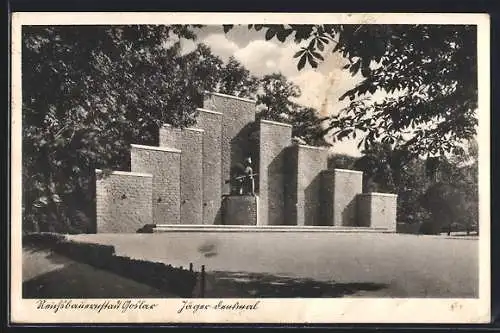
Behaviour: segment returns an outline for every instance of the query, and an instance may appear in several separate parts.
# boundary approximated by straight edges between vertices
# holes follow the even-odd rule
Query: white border
[[[196,322],[215,323],[319,323],[482,323],[490,321],[490,136],[489,102],[490,72],[489,18],[488,14],[442,14],[438,13],[390,14],[340,14],[310,13],[306,14],[248,13],[61,13],[13,13],[12,18],[12,124],[11,168],[12,172],[11,205],[11,295],[10,306],[11,320],[17,323],[76,323],[80,322],[95,323],[103,322],[114,323],[148,322],[153,323],[176,323]],[[338,23],[419,24],[478,24],[479,144],[479,164],[480,222],[481,234],[479,243],[479,272],[480,286],[478,299],[362,299],[358,298],[338,299],[264,299],[258,311],[222,313],[198,312],[195,317],[191,313],[175,314],[179,303],[166,300],[148,300],[160,303],[156,311],[133,316],[119,313],[111,314],[104,312],[99,314],[93,311],[35,312],[35,301],[21,299],[21,261],[21,158],[22,154],[21,105],[21,25],[127,24],[182,24],[191,23],[220,25],[224,24],[291,23],[297,24],[333,22]]]

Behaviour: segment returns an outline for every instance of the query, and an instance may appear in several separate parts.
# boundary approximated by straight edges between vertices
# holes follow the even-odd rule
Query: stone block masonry
[[[203,224],[203,164],[202,160],[203,140],[203,130],[187,128],[182,130],[181,179],[181,190],[180,194],[181,200],[181,224]]]
[[[159,130],[159,146],[162,147],[181,149],[182,143],[182,130],[173,126],[169,124],[164,124]]]
[[[288,215],[290,217],[295,217],[295,221],[290,221],[290,224],[303,225],[321,225],[325,223],[323,207],[325,199],[322,195],[322,171],[327,168],[328,149],[301,145],[294,145],[290,152],[291,156],[290,161],[296,164],[288,166],[294,169],[288,171],[293,178],[289,180],[290,184],[287,188],[287,205],[286,209],[292,209],[293,213]]]
[[[151,223],[152,219],[152,174],[125,172],[115,171],[110,174],[105,174],[100,170],[96,170],[96,211],[97,233],[134,233],[145,225]]]
[[[160,147],[170,147],[181,150],[180,175],[180,196],[181,224],[203,224],[203,142],[204,130],[195,128],[186,128],[180,129],[167,125],[160,128]]]
[[[131,168],[133,172],[139,172],[148,173],[153,175],[152,196],[152,220],[148,224],[180,224],[180,202],[181,180],[180,176],[181,168],[181,152],[179,149],[138,145],[131,145]]]
[[[365,193],[357,196],[358,225],[366,227],[381,228],[391,231],[396,231],[397,225],[396,219],[397,199],[397,194],[377,193]]]
[[[204,108],[197,108],[195,128],[176,128],[171,125],[164,125],[159,130],[159,147],[131,145],[131,172],[117,172],[96,181],[97,209],[97,232],[146,232],[178,224],[189,225],[217,225],[232,224],[270,226],[290,225],[301,226],[337,226],[348,227],[361,226],[396,231],[396,195],[375,193],[362,194],[363,173],[351,170],[328,169],[328,148],[292,144],[292,125],[265,120],[255,121],[256,101],[217,93],[205,93]],[[258,174],[255,178],[256,196],[230,196],[230,179],[243,165],[246,157],[252,157],[253,171]]]
[[[223,201],[223,224],[228,225],[256,225],[257,221],[257,197],[251,196],[227,196]]]
[[[199,108],[196,126],[204,130],[202,151],[203,159],[203,224],[221,224],[221,198],[222,194],[221,189],[221,142],[222,120],[222,113]]]
[[[286,224],[285,211],[285,185],[287,181],[285,172],[286,162],[286,147],[291,146],[292,129],[291,125],[271,121],[261,120],[259,134],[259,174],[258,178],[259,182],[259,212],[258,225],[282,225]]]
[[[356,199],[357,195],[362,193],[362,183],[363,173],[359,171],[339,169],[327,170],[323,172],[323,198],[325,199],[324,206],[324,216],[326,225],[341,226],[353,226],[357,225],[356,214],[357,210],[356,205]]]
[[[222,194],[230,194],[230,186],[226,181],[231,177],[231,168],[234,163],[241,163],[245,157],[249,156],[254,149],[251,145],[249,138],[252,131],[252,125],[255,120],[256,106],[257,101],[223,94],[206,92],[203,107],[205,109],[211,110],[222,113],[221,150],[221,180]]]

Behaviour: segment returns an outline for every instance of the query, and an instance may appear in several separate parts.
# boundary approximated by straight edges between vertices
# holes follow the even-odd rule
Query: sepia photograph
[[[210,14],[91,21],[92,14],[74,14],[75,20],[21,14],[13,21],[11,307],[21,321],[85,321],[81,314],[90,311],[94,322],[270,322],[273,311],[290,303],[290,314],[274,312],[274,321],[334,322],[355,318],[353,305],[342,308],[348,302],[378,309],[375,303],[410,300],[431,313],[421,320],[483,322],[489,320],[489,33],[488,16],[462,13],[456,21],[453,17],[414,14],[372,17],[360,13],[313,19],[307,15]],[[417,316],[401,305],[398,315]],[[329,314],[326,301],[341,307]]]

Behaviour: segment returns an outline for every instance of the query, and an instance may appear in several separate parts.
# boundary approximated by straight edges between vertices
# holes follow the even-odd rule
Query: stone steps
[[[325,232],[348,233],[392,233],[394,232],[384,228],[360,227],[334,226],[268,226],[228,225],[157,225],[153,226],[152,225],[150,230],[154,233],[177,232]]]

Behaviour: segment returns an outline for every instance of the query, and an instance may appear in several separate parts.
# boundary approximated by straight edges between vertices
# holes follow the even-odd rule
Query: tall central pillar
[[[222,195],[226,195],[230,193],[230,184],[226,181],[230,179],[232,166],[237,163],[242,163],[246,157],[252,154],[255,148],[252,143],[251,138],[253,131],[253,124],[255,120],[256,104],[256,100],[242,98],[218,93],[206,92],[203,107],[202,108],[222,113],[221,144],[221,188]]]

